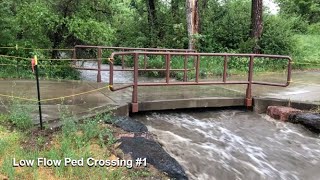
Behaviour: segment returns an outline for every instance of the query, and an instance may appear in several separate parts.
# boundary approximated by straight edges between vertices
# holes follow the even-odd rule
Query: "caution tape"
[[[71,59],[73,58],[69,59],[58,59],[42,58],[38,58],[39,61],[91,61],[104,60],[108,60],[111,58],[101,58],[97,59],[99,58],[91,59]],[[30,61],[31,58],[27,58],[15,56],[5,55],[0,55],[0,57],[9,58],[17,59],[26,60]]]
[[[305,85],[315,86],[319,86],[320,88],[320,84],[308,83],[296,81],[292,81],[292,83],[300,84]]]
[[[17,45],[15,46],[10,46],[4,47],[0,47],[0,49],[11,49],[20,50],[18,49],[25,50],[29,50],[44,51],[73,51],[74,49],[61,48],[61,49],[45,48],[32,48],[20,47]]]
[[[88,94],[98,91],[105,89],[111,90],[109,89],[113,87],[110,85],[108,85],[108,86],[92,90],[84,92],[79,93],[66,96],[57,97],[53,98],[43,99],[39,101],[37,99],[33,99],[21,97],[11,95],[1,94],[0,95],[0,96],[10,98],[23,100],[35,102],[45,102],[57,100],[61,100],[67,98],[78,96],[86,94]]]
[[[296,62],[292,62],[292,64],[296,64],[307,65],[320,65],[320,63],[302,63]]]

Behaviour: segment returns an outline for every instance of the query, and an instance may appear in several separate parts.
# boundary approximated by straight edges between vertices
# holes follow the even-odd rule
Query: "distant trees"
[[[115,6],[110,8],[110,4],[103,0],[92,1],[90,0],[54,0],[22,1],[18,3],[17,0],[6,0],[0,2],[0,19],[1,35],[0,44],[5,45],[12,45],[19,44],[22,46],[44,48],[48,48],[71,47],[76,44],[86,43],[87,44],[109,44],[111,45],[114,38],[114,30],[111,26],[112,22],[112,11],[116,10]],[[57,55],[54,51],[51,57],[56,57]]]
[[[299,15],[301,16],[310,23],[315,23],[320,22],[320,0],[277,0],[278,4],[279,3],[281,10],[282,13],[286,14]]]
[[[21,46],[43,48],[49,48],[72,47],[76,44],[107,45],[139,47],[188,48],[208,52],[249,52],[283,54],[290,52],[291,32],[290,18],[283,19],[281,15],[277,16],[262,14],[262,0],[93,0],[39,0],[35,1],[27,0],[1,0],[0,5],[0,46]],[[310,8],[314,12],[318,7],[316,3],[311,3]],[[292,1],[286,0],[280,0],[281,6]],[[52,52],[49,56],[56,57],[58,53]],[[316,19],[317,15],[313,13],[312,19]],[[291,0],[304,2],[308,0]],[[309,0],[315,2],[320,0]]]

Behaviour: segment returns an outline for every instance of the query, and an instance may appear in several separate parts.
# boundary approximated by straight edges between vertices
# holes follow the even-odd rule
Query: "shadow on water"
[[[235,109],[203,109],[176,111],[154,112],[136,114],[132,117],[147,125],[149,131],[157,135],[157,139],[161,143],[168,153],[174,157],[185,169],[190,179],[317,179],[320,175],[320,140],[319,135],[314,135],[302,127],[297,125],[276,121],[263,114],[259,114],[239,108]]]

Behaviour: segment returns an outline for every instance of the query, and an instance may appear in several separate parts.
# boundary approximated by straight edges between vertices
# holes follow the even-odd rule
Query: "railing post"
[[[144,68],[146,71],[147,67],[147,57],[145,53],[144,55]],[[146,51],[145,50],[145,52],[146,52]]]
[[[73,65],[76,66],[76,47],[74,47],[73,52],[73,56],[72,57],[73,61]]]
[[[122,55],[121,60],[121,66],[123,70],[125,66],[124,63],[124,55]],[[122,49],[122,52],[124,52],[124,49]]]
[[[247,107],[252,107],[252,89],[253,75],[253,71],[254,59],[254,55],[251,55],[250,57],[249,66],[248,79],[248,83],[246,91],[246,101],[245,103]]]
[[[171,56],[172,55],[168,54],[166,56],[166,83],[169,84],[170,78],[170,64]]]
[[[132,103],[132,112],[134,113],[139,111],[138,106],[138,53],[134,53],[134,79],[133,86]]]
[[[113,85],[113,77],[114,67],[113,64],[114,66],[113,62],[114,63],[113,59],[110,58],[109,61],[109,86],[112,87]]]
[[[198,55],[194,58],[196,59],[195,63],[196,61],[196,73],[195,82],[198,83],[199,82],[199,78],[200,64],[200,55]]]
[[[19,73],[19,61],[20,63],[19,59],[16,59],[16,69],[18,78],[20,78]]]
[[[228,65],[227,67],[228,63],[228,57],[226,54],[224,57],[224,65],[223,78],[223,82],[226,83],[227,79],[227,73]]]
[[[187,55],[184,55],[184,76],[183,81],[186,82],[187,82],[187,78],[188,80],[187,75],[188,61]],[[187,50],[186,53],[188,53]]]
[[[98,48],[98,69],[97,78],[97,82],[101,82],[101,62],[102,64],[101,60],[102,62],[101,56],[102,58],[102,49],[100,48]]]
[[[289,85],[292,81],[291,77],[292,67],[292,60],[290,57],[288,60],[288,72],[287,81],[287,85]]]

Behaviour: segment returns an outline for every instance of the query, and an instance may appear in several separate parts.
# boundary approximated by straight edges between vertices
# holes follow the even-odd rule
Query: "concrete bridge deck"
[[[89,116],[101,111],[116,108],[118,114],[125,115],[129,112],[128,104],[130,104],[132,96],[132,89],[130,88],[114,92],[109,91],[106,83],[100,83],[81,81],[51,81],[41,80],[40,85],[42,99],[47,99],[68,96],[80,93],[89,92],[80,95],[47,101],[42,102],[43,117],[44,121],[56,120],[59,116],[59,105],[66,105],[69,111],[78,117]],[[175,109],[184,108],[209,107],[244,106],[245,92],[246,86],[240,85],[229,85],[225,86],[217,85],[208,85],[204,86],[181,86],[159,87],[139,87],[138,92],[139,111],[154,110]],[[253,90],[253,96],[261,98],[274,98],[293,101],[302,101],[311,103],[320,104],[320,72],[298,72],[294,74],[294,82],[287,88],[254,85]],[[0,80],[0,94],[5,94],[11,96],[22,97],[29,99],[36,99],[36,85],[35,80]],[[0,112],[5,112],[8,105],[8,101],[9,97],[0,96],[1,103]],[[37,113],[37,102],[31,101],[27,101],[29,105],[34,105],[34,109],[35,123],[38,122]],[[261,76],[266,79],[274,78],[274,76]],[[116,85],[121,86],[121,84]]]

